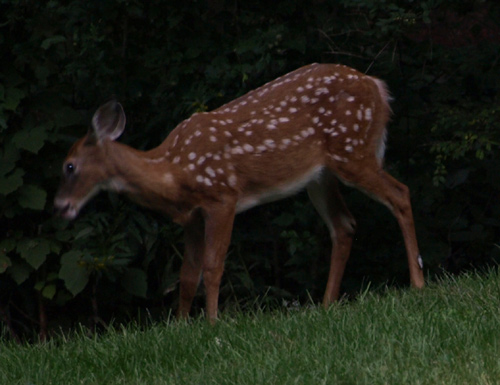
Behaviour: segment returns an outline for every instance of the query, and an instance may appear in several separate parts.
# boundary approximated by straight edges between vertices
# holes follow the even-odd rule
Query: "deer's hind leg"
[[[339,298],[340,287],[346,264],[349,258],[356,224],[355,220],[349,211],[340,193],[337,178],[328,170],[324,170],[319,178],[309,183],[307,187],[308,194],[314,206],[328,227],[332,243],[331,259],[328,280],[322,304],[326,307]]]
[[[342,181],[357,188],[364,193],[388,207],[397,220],[405,243],[409,268],[411,284],[415,287],[420,288],[424,287],[423,264],[418,247],[410,198],[410,193],[407,186],[398,181],[382,169],[381,164],[375,159],[366,158],[363,162],[353,162],[345,163],[342,168],[337,168],[336,173]]]

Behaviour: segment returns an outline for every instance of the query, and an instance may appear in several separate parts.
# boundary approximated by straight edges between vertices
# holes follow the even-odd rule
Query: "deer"
[[[93,116],[88,133],[71,147],[62,167],[62,181],[54,200],[54,208],[61,217],[70,220],[75,218],[86,203],[102,189],[122,193],[141,206],[164,214],[183,227],[185,248],[180,272],[178,318],[188,318],[194,297],[202,280],[205,288],[206,315],[211,324],[217,319],[219,290],[226,256],[230,243],[235,215],[258,205],[284,198],[306,189],[311,202],[328,228],[332,244],[329,272],[322,304],[327,307],[339,298],[341,282],[350,253],[356,224],[340,193],[339,182],[354,187],[383,204],[392,212],[399,225],[406,249],[411,287],[424,287],[423,265],[418,246],[408,187],[389,175],[383,168],[388,123],[391,113],[389,92],[385,82],[344,65],[315,63],[307,65],[280,77],[212,111],[196,113],[179,124],[158,147],[145,151],[140,151],[116,141],[125,129],[126,117],[121,104],[114,99],[99,107]]]

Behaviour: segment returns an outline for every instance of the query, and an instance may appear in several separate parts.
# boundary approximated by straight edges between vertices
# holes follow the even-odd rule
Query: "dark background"
[[[80,323],[93,327],[113,322],[146,321],[164,318],[176,307],[178,271],[183,250],[181,229],[157,214],[139,208],[116,195],[102,194],[90,203],[75,222],[67,223],[52,216],[52,201],[64,156],[72,143],[85,133],[94,109],[114,95],[125,107],[128,124],[121,141],[140,149],[149,149],[159,144],[177,124],[195,112],[211,110],[283,74],[311,62],[339,62],[386,80],[392,93],[394,115],[390,124],[386,166],[390,173],[410,187],[419,242],[429,280],[445,272],[454,274],[468,269],[495,266],[499,259],[500,163],[497,155],[500,142],[499,104],[500,8],[498,1],[395,1],[316,1],[138,1],[131,0],[53,1],[0,1],[0,317],[4,333],[15,338],[46,337],[51,331],[66,330]],[[222,309],[244,309],[321,301],[328,271],[330,243],[326,228],[302,193],[297,197],[253,209],[237,217],[221,292]],[[397,223],[387,209],[356,191],[344,187],[343,192],[359,226],[341,290],[348,299],[366,287],[407,286],[409,281],[404,245]],[[195,302],[195,315],[203,306],[202,289]]]

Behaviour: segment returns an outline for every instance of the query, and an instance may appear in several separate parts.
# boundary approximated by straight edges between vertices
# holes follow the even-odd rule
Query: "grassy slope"
[[[32,346],[18,346],[11,343],[0,344],[0,384],[107,384],[356,384],[500,384],[500,278],[496,273],[481,277],[475,275],[445,280],[420,291],[392,291],[382,295],[364,294],[354,303],[336,305],[327,311],[315,307],[284,313],[245,314],[225,317],[213,328],[200,319],[190,324],[178,323],[152,326],[143,332],[133,327],[111,331],[100,337],[90,338],[81,335]]]

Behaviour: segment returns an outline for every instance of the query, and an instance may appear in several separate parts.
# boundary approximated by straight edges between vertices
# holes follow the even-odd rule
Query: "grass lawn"
[[[422,290],[392,290],[382,294],[365,293],[356,301],[333,306],[327,311],[317,307],[252,314],[224,314],[215,327],[211,327],[203,320],[157,324],[142,330],[133,326],[109,331],[100,336],[88,338],[84,332],[68,337],[60,337],[46,343],[31,345],[18,345],[0,340],[0,384],[12,385],[73,384],[148,384],[371,384],[500,384],[500,278],[496,272],[483,275],[470,274],[457,279],[447,278]]]

